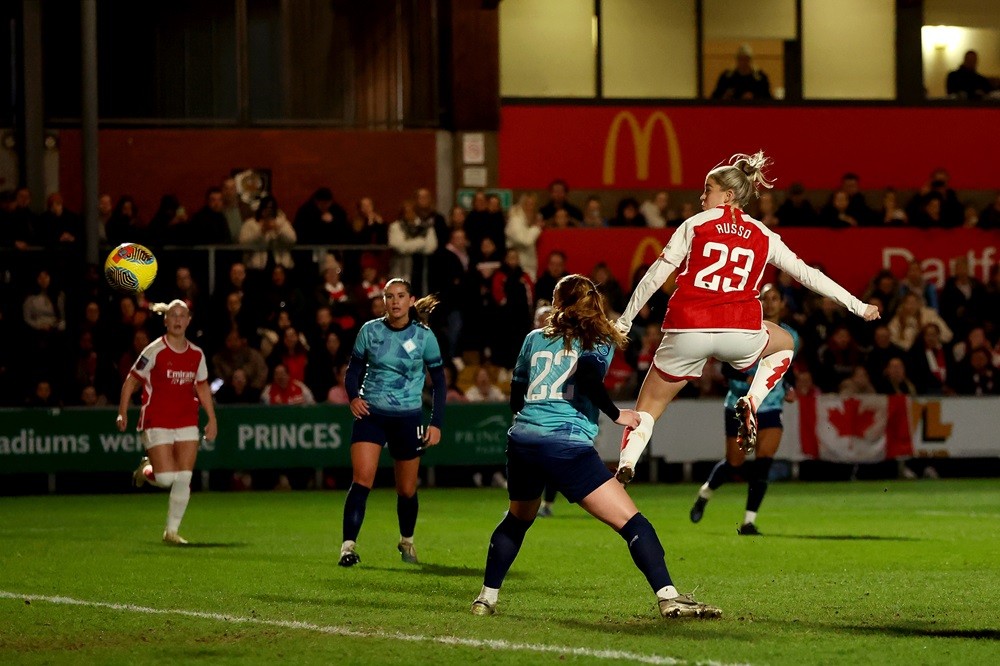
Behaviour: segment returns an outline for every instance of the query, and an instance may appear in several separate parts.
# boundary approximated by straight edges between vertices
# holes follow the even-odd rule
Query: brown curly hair
[[[622,348],[628,344],[628,338],[617,330],[606,315],[604,299],[590,279],[578,274],[571,274],[561,278],[554,289],[553,308],[548,324],[543,328],[543,334],[549,338],[561,336],[565,339],[566,350],[570,349],[574,340],[579,340],[583,350],[592,350],[599,342]]]

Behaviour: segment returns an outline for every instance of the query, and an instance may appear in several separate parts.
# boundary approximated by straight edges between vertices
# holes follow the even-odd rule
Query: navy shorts
[[[351,443],[360,442],[370,442],[387,447],[392,458],[399,461],[411,460],[423,455],[425,444],[423,440],[425,430],[422,413],[416,412],[411,414],[398,416],[389,416],[372,413],[354,421],[352,431]]]
[[[507,457],[508,495],[511,501],[528,501],[540,498],[546,485],[553,487],[564,495],[569,502],[576,504],[613,477],[595,449],[591,447],[572,447],[553,452],[543,445],[524,445],[508,440]]]
[[[770,410],[756,413],[758,431],[765,429],[772,428],[783,429],[782,414],[782,410]],[[735,410],[727,408],[725,410],[725,432],[727,437],[736,437],[739,425]]]

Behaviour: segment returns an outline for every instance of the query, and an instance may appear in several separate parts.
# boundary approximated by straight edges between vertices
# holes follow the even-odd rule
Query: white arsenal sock
[[[654,420],[650,413],[639,411],[640,425],[635,429],[626,429],[620,456],[619,468],[624,466],[634,470],[638,460],[646,447],[652,432]]]
[[[794,352],[790,350],[782,350],[762,358],[759,363],[751,384],[747,397],[751,399],[752,405],[755,410],[760,406],[767,395],[781,380],[790,367]]]
[[[176,533],[183,517],[191,495],[190,485],[192,478],[192,471],[179,471],[174,473],[175,478],[170,491],[168,516],[166,526],[166,532]]]

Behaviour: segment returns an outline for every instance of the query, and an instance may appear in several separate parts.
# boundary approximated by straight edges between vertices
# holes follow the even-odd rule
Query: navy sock
[[[493,532],[490,543],[486,564],[484,580],[484,586],[499,589],[523,542],[526,533],[534,521],[524,521],[517,518],[508,512]]]
[[[556,500],[557,490],[553,485],[547,485],[545,488],[543,498],[544,502],[548,503],[552,503]]]
[[[356,541],[364,519],[367,499],[371,489],[353,482],[349,489],[345,503],[343,521],[343,541]]]
[[[746,507],[747,511],[757,512],[762,502],[768,486],[769,471],[773,462],[773,458],[767,457],[758,457],[753,464],[752,477],[749,481]]]
[[[708,486],[711,490],[715,490],[724,484],[731,480],[732,474],[736,469],[725,458],[714,466],[707,481]]]
[[[417,492],[410,497],[405,497],[397,494],[397,511],[399,528],[401,537],[412,538],[414,533],[418,510],[418,501]]]
[[[654,592],[672,584],[664,559],[665,555],[663,548],[652,525],[641,513],[636,513],[618,532],[627,543],[632,558],[636,565],[644,575]]]

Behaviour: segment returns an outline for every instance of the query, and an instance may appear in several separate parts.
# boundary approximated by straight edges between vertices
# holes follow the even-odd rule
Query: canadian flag
[[[803,454],[811,458],[835,462],[864,463],[911,456],[913,451],[909,419],[909,400],[904,395],[859,395],[841,396],[832,394],[827,395],[799,397],[800,443]]]

